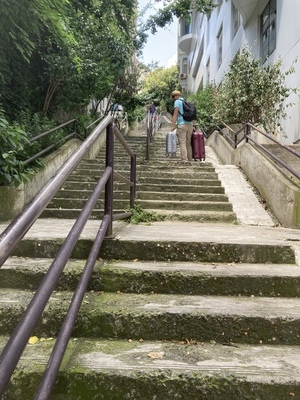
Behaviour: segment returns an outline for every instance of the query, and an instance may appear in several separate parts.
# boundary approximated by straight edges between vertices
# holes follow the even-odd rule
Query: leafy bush
[[[215,110],[214,102],[214,93],[215,87],[208,85],[198,92],[193,94],[189,94],[187,97],[190,101],[194,102],[196,107],[197,113],[197,123],[199,124],[200,128],[204,129],[208,132],[214,125],[213,115]]]
[[[43,116],[39,113],[36,113],[32,116],[29,111],[24,110],[20,112],[17,120],[20,125],[25,132],[26,130],[26,135],[29,140],[34,137],[55,127],[57,124],[54,120],[47,117]],[[25,160],[35,154],[52,144],[57,142],[61,140],[66,134],[63,130],[59,130],[52,133],[37,141],[31,143],[30,146],[26,145],[24,147],[19,155],[21,160]]]
[[[93,116],[90,114],[81,114],[76,116],[76,124],[77,122],[76,128],[77,132],[82,136],[84,136],[85,132],[85,128],[87,127],[101,116],[100,115],[99,113],[94,113]],[[94,128],[96,125],[92,127]]]
[[[18,153],[24,149],[24,144],[28,142],[27,136],[24,130],[17,124],[10,125],[5,117],[3,109],[0,107],[0,185],[5,185],[13,183],[17,186],[27,179],[27,175],[24,171],[24,163],[18,157]]]
[[[128,115],[129,121],[130,122],[134,122],[142,120],[145,116],[145,111],[146,107],[144,106],[140,106],[133,110],[133,112]]]
[[[285,108],[290,105],[285,102],[286,98],[293,92],[297,90],[285,87],[285,76],[294,72],[294,68],[290,68],[286,73],[281,72],[282,63],[280,60],[275,63],[266,65],[261,65],[261,60],[252,58],[248,49],[244,48],[235,58],[231,63],[230,69],[217,89],[214,94],[214,100],[215,110],[214,117],[217,122],[234,123],[243,123],[250,122],[254,124],[261,124],[267,131],[274,131],[278,126],[280,129],[280,119],[286,117]]]

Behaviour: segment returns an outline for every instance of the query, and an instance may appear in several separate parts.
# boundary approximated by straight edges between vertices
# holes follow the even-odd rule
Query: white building
[[[267,56],[271,62],[282,59],[283,72],[289,69],[300,54],[300,0],[214,0],[219,6],[212,11],[210,15],[204,15],[197,12],[191,13],[191,19],[186,25],[184,20],[179,21],[178,54],[178,61],[182,88],[194,92],[200,90],[209,82],[219,83],[224,75],[228,70],[230,62],[238,51],[246,46],[251,49],[254,58],[259,58],[265,63]],[[300,101],[298,95],[292,95],[288,100],[296,104],[291,108],[287,108],[288,118],[281,123],[288,136],[280,138],[281,142],[292,144],[300,139]],[[286,80],[286,87],[300,87],[300,59],[295,65],[296,73],[289,75]]]

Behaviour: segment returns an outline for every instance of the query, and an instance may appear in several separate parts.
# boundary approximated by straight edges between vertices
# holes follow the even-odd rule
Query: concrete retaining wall
[[[29,202],[38,192],[52,177],[61,166],[73,153],[80,145],[81,141],[77,139],[72,139],[48,156],[43,159],[45,167],[38,171],[34,176],[30,178],[29,182],[23,183],[16,188],[13,186],[0,186],[0,221],[6,221],[11,220],[19,214]]]
[[[23,183],[16,188],[13,186],[0,186],[0,221],[7,221],[11,220],[17,216],[31,200],[56,173],[63,164],[77,149],[81,145],[81,141],[77,139],[72,139],[57,150],[43,159],[45,167],[36,173],[29,181],[30,182]],[[105,145],[106,137],[106,132],[104,131],[85,157],[87,159],[92,159],[96,157],[101,149]]]
[[[265,199],[273,213],[284,227],[296,228],[300,228],[300,189],[295,185],[286,177],[259,151],[249,144],[245,143],[240,145],[235,151],[218,132],[215,132],[207,139],[206,144],[212,147],[216,154],[223,164],[232,164],[241,167],[253,185],[259,192],[261,196]]]

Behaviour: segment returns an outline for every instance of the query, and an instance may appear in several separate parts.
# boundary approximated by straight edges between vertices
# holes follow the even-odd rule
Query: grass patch
[[[140,205],[136,204],[134,207],[129,210],[133,213],[132,214],[129,220],[131,224],[148,223],[149,223],[157,221],[161,221],[165,220],[166,216],[155,212],[149,211],[144,210]]]

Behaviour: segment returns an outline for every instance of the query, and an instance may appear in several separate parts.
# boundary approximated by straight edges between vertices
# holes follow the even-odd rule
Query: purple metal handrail
[[[114,153],[114,134],[118,138],[131,156],[131,178],[135,178],[135,156],[119,132],[113,125],[111,116],[107,116],[94,130],[78,149],[61,168],[53,179],[37,195],[26,208],[6,229],[0,236],[0,267],[2,265],[53,197],[69,175],[73,171],[101,134],[106,127],[106,167],[96,186],[82,210],[56,256],[25,312],[16,327],[0,356],[0,396],[3,394],[12,374],[16,367],[30,336],[38,321],[52,293],[56,286],[62,272],[105,186],[105,197],[104,216],[87,261],[81,278],[74,294],[67,314],[65,318],[51,355],[45,372],[35,397],[36,400],[49,399],[53,387],[82,302],[83,297],[104,239],[112,235],[113,208],[113,175]],[[133,189],[131,196],[135,195],[135,182],[131,182]]]
[[[292,168],[282,160],[256,141],[251,137],[251,129],[255,130],[267,138],[286,150],[300,159],[300,153],[299,153],[293,149],[286,145],[282,144],[270,135],[266,133],[257,127],[250,123],[245,124],[246,130],[245,135],[246,141],[250,141],[254,143],[254,144],[264,152],[267,153],[270,157],[274,159],[287,170],[298,179],[300,179],[300,174]]]
[[[147,122],[146,141],[146,160],[149,161],[150,157],[150,145],[153,137],[156,131],[156,127],[157,123],[159,126],[160,122],[161,114],[159,116],[156,112],[153,116],[148,110],[147,115]]]
[[[146,160],[149,161],[150,157],[150,146],[152,134],[152,121],[150,112],[148,110],[147,117],[147,127],[146,136],[147,134],[146,141]]]
[[[29,158],[24,161],[24,165],[27,165],[36,160],[42,156],[46,154],[56,147],[57,147],[60,142],[65,141],[66,141],[72,137],[78,137],[82,139],[84,139],[80,137],[76,131],[77,122],[76,119],[71,119],[73,120],[68,121],[38,135],[29,139],[28,144],[29,145],[56,131],[61,129],[69,125],[73,125],[73,129],[72,133],[66,136],[57,142],[43,149],[39,152],[33,155]]]
[[[283,148],[300,159],[300,153],[296,151],[288,146],[283,144],[278,141],[273,137],[251,123],[249,122],[245,124],[236,132],[229,127],[225,124],[227,128],[231,129],[234,135],[234,140],[219,127],[217,127],[218,131],[224,136],[226,140],[233,148],[237,148],[238,145],[244,140],[252,142],[253,144],[281,165],[288,171],[298,179],[300,179],[300,174],[292,168],[286,163],[270,151],[264,146],[251,137],[251,129],[253,129],[275,143],[282,148]],[[238,141],[237,137],[244,130],[244,134]]]

